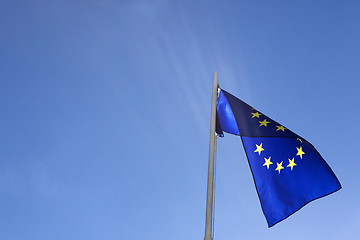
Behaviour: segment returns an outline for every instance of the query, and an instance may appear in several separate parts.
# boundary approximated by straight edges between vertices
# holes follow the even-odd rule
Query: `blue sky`
[[[0,12],[0,107],[2,115],[0,119],[0,239],[47,239],[132,239],[204,239],[204,228],[212,75],[215,70],[219,72],[220,86],[266,114],[312,143],[332,168],[343,186],[339,192],[311,203],[284,221],[269,229],[263,216],[249,167],[239,137],[228,135],[218,141],[217,157],[215,239],[353,239],[360,234],[359,151],[357,138],[360,134],[359,119],[360,60],[359,1],[129,1],[14,1],[3,2]]]

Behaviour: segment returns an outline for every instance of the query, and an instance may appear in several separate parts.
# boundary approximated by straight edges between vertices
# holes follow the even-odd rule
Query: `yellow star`
[[[293,167],[297,165],[297,164],[294,163],[294,158],[292,159],[288,159],[289,161],[289,165],[286,166],[291,168],[291,172],[293,169]]]
[[[265,164],[264,162],[263,166],[267,166],[267,169],[269,169],[269,165],[274,164],[270,161],[271,157],[271,156],[267,159],[268,158],[264,158],[265,160]]]
[[[299,140],[302,144],[302,140],[299,138],[296,139]]]
[[[280,173],[280,171],[285,168],[282,166],[283,161],[279,164],[280,163],[276,163],[277,165],[277,169],[276,167],[275,171],[279,171],[279,175]]]
[[[280,130],[284,132],[286,128],[282,126],[276,126],[277,128],[276,132],[277,131],[279,131]]]
[[[271,122],[268,122],[265,118],[263,121],[259,121],[260,124],[259,127],[262,126],[266,126],[267,128],[267,124]]]
[[[298,156],[299,155],[302,160],[302,155],[305,154],[302,150],[302,149],[301,145],[300,148],[296,148],[298,152],[297,153],[296,155]]]
[[[262,147],[262,143],[259,145],[256,144],[256,150],[253,152],[258,152],[260,157],[261,150],[262,151],[264,151],[264,149]]]
[[[255,113],[250,113],[253,115],[252,118],[257,117],[258,119],[260,115],[263,115],[258,112]]]

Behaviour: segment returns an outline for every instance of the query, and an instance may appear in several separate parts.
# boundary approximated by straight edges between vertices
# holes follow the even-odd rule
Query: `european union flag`
[[[288,129],[224,90],[220,90],[217,106],[217,126],[216,130],[219,135],[223,137],[223,131],[233,134],[241,136],[263,211],[269,227],[270,227],[286,218],[311,201],[322,197],[332,193],[340,189],[341,185],[331,169],[313,146],[307,141]]]

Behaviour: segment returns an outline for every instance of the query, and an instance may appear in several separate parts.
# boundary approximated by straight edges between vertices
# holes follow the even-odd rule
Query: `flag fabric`
[[[216,131],[219,136],[223,136],[223,131],[240,136],[246,153],[262,208],[269,227],[270,227],[283,220],[311,201],[333,193],[341,188],[340,183],[331,169],[325,161],[313,146],[303,138],[294,133],[288,129],[224,90],[220,90],[217,106],[217,122]]]

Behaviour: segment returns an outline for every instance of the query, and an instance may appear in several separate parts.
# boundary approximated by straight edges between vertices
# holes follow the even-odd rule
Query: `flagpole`
[[[210,132],[209,153],[208,172],[207,193],[206,210],[205,231],[205,235],[204,240],[213,240],[213,234],[212,236],[213,230],[212,228],[213,224],[213,201],[214,197],[213,193],[214,187],[214,159],[216,135],[215,136],[216,120],[216,107],[217,103],[218,85],[218,73],[214,70],[213,77],[212,99],[211,108],[211,113]]]

